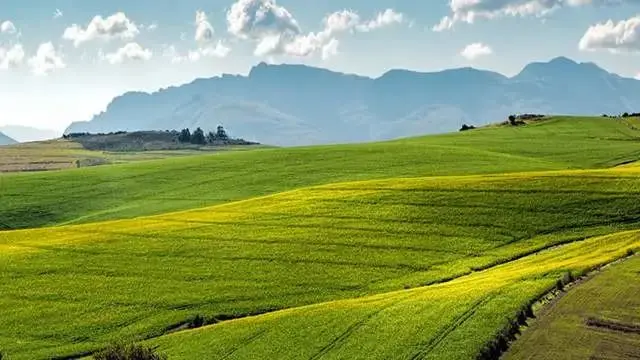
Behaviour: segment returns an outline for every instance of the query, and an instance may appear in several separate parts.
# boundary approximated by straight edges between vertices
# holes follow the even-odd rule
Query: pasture
[[[304,187],[337,182],[404,177],[482,174],[565,169],[606,168],[636,160],[640,157],[640,132],[626,120],[595,118],[555,118],[523,127],[493,127],[458,133],[399,140],[379,143],[257,150],[217,153],[209,155],[182,157],[118,165],[75,169],[67,171],[30,174],[0,174],[0,229],[14,229],[130,218],[215,205]]]
[[[586,243],[582,240],[596,238],[598,244],[609,243],[598,236],[637,229],[640,222],[640,169],[631,167],[612,170],[541,172],[503,175],[395,179],[327,185],[206,208],[137,219],[0,233],[0,307],[7,310],[0,319],[0,344],[16,359],[66,355],[102,347],[117,339],[142,339],[157,336],[199,315],[207,319],[238,317],[342,299],[355,298],[433,284],[460,277],[510,261],[541,252],[557,245]],[[600,254],[603,263],[637,246],[638,234],[626,232],[622,243],[613,242],[599,250],[590,247],[587,256]],[[530,276],[544,278],[534,286],[536,295],[560,274],[554,270]],[[595,264],[577,259],[568,261],[577,271]],[[535,295],[517,286],[524,300]],[[504,316],[512,315],[511,307],[504,307]],[[520,271],[539,271],[538,266]]]
[[[519,312],[569,274],[578,275],[640,249],[640,132],[633,120],[558,117],[517,127],[497,126],[457,133],[368,144],[253,150],[171,158],[40,173],[0,174],[0,243],[0,349],[12,360],[83,356],[117,341],[142,341],[158,347],[172,359],[296,358],[405,359],[473,359],[512,322]],[[611,282],[612,295],[623,282]]]

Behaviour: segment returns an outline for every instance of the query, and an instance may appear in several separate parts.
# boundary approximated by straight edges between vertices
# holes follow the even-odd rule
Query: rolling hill
[[[202,157],[188,157],[117,166],[86,168],[63,172],[30,174],[8,174],[3,177],[3,190],[0,194],[0,228],[9,229],[125,218],[213,205],[302,187],[334,182],[401,177],[478,174],[575,168],[609,167],[638,159],[640,154],[637,142],[640,137],[637,119],[582,118],[561,117],[523,127],[491,127],[467,132],[415,138],[368,144],[270,149],[240,152],[218,153]]]
[[[4,231],[0,231],[0,308],[6,309],[0,318],[0,348],[13,360],[82,357],[115,341],[144,341],[175,359],[319,358],[382,359],[475,359],[494,354],[512,327],[525,321],[531,304],[549,291],[585,273],[640,250],[640,166],[640,132],[637,119],[555,117],[521,126],[495,126],[457,133],[367,144],[253,150],[52,172],[0,175],[0,217]]]
[[[105,111],[87,122],[75,122],[65,132],[106,132],[124,130],[176,129],[201,127],[209,131],[222,122],[236,137],[271,145],[302,145],[355,142],[390,139],[417,134],[439,133],[457,130],[464,123],[479,125],[504,118],[511,113],[584,114],[617,114],[637,111],[640,107],[640,81],[612,74],[591,63],[579,64],[566,58],[557,58],[548,62],[528,64],[517,76],[509,78],[497,73],[467,68],[431,73],[422,73],[403,70],[392,70],[375,79],[298,65],[269,65],[262,63],[254,67],[247,76],[226,75],[208,79],[199,79],[183,86],[167,88],[151,94],[138,92],[127,93],[114,99]]]
[[[2,132],[19,142],[26,142],[39,141],[50,140],[58,138],[61,136],[61,133],[57,131],[48,129],[41,129],[27,126],[15,125],[7,125],[3,126],[0,126],[0,132]]]

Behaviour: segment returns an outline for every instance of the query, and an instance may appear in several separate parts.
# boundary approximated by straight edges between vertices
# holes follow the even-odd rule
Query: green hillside
[[[66,223],[77,223],[134,217],[207,206],[264,195],[301,187],[335,182],[400,177],[477,174],[576,168],[610,167],[640,158],[640,131],[628,120],[597,118],[555,118],[548,121],[520,127],[499,127],[480,129],[467,132],[401,140],[383,143],[261,150],[218,154],[58,172],[0,175],[0,228],[8,229],[25,228]]]
[[[82,357],[115,341],[146,341],[174,359],[236,359],[259,358],[298,359],[474,359],[535,300],[562,281],[640,250],[640,132],[637,121],[599,118],[556,118],[524,126],[491,127],[458,133],[369,144],[258,150],[176,158],[50,172],[0,175],[0,239],[0,349],[12,360]],[[192,331],[186,328],[210,324]]]
[[[11,309],[0,318],[0,342],[15,359],[30,359],[78,352],[103,346],[118,338],[137,339],[157,336],[199,314],[208,319],[241,316],[341,299],[352,298],[438,283],[531,254],[555,245],[575,242],[575,247],[596,242],[604,247],[588,247],[586,262],[571,256],[557,268],[578,271],[593,264],[591,256],[604,263],[640,245],[637,233],[628,233],[614,240],[581,240],[640,227],[640,168],[631,167],[612,170],[527,173],[504,175],[396,179],[328,185],[213,207],[146,218],[52,228],[3,232],[0,241],[0,308]],[[533,274],[512,282],[522,291],[520,280],[542,277],[532,290],[520,293],[517,304],[538,294],[561,276],[559,272],[522,267],[516,269]],[[512,307],[493,309],[505,317],[512,315]],[[283,327],[281,337],[292,329]]]

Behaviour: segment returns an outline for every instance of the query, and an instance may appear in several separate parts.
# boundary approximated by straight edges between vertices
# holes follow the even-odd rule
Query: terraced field
[[[364,145],[255,151],[166,160],[53,173],[0,176],[0,213],[6,229],[33,228],[0,232],[0,348],[13,359],[41,359],[91,352],[117,340],[148,340],[175,359],[288,358],[395,358],[472,359],[528,305],[569,273],[578,274],[626,255],[631,250],[640,250],[640,167],[629,165],[640,157],[639,132],[616,120],[563,118],[520,128],[491,128],[465,133]],[[221,323],[184,332],[197,316],[205,323]],[[97,185],[108,176],[119,182]],[[50,193],[61,195],[57,208]],[[95,219],[121,219],[92,223]],[[58,226],[35,228],[48,223]]]

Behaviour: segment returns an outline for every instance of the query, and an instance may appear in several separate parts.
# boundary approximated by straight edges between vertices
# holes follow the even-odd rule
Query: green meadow
[[[640,133],[634,120],[594,118],[555,118],[521,127],[492,127],[459,133],[367,144],[256,150],[174,158],[54,172],[0,175],[0,240],[0,349],[12,359],[43,359],[91,352],[117,341],[147,341],[174,359],[231,359],[262,358],[295,359],[474,359],[521,310],[569,274],[578,275],[640,249],[640,168],[632,163],[640,158]],[[209,326],[185,330],[197,318]]]
[[[461,133],[406,139],[381,143],[257,150],[175,158],[110,166],[103,166],[34,174],[21,173],[0,175],[0,228],[7,229],[27,228],[68,223],[79,223],[135,217],[208,206],[304,187],[337,182],[404,177],[482,174],[544,170],[609,167],[638,159],[640,152],[637,143],[640,133],[633,125],[640,121],[596,118],[555,118],[551,120],[520,127],[501,127],[487,128]]]

